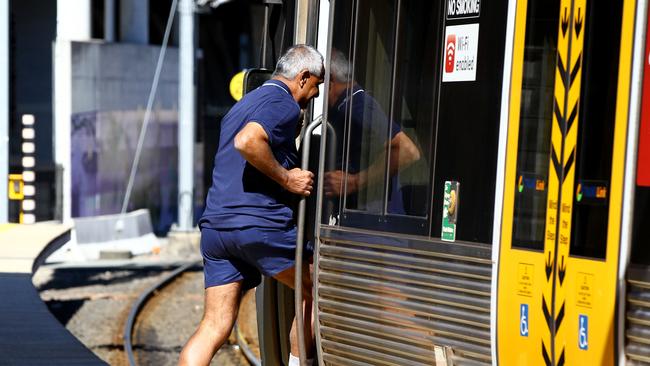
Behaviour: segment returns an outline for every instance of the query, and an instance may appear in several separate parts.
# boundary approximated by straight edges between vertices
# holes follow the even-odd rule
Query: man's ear
[[[299,83],[300,87],[302,87],[306,84],[309,79],[311,75],[311,74],[308,69],[304,69],[299,72]]]

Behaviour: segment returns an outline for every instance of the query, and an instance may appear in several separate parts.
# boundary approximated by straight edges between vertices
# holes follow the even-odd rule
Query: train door
[[[497,349],[499,363],[555,365],[571,364],[612,365],[615,359],[615,316],[623,176],[629,98],[634,1],[530,0],[517,2],[506,169],[506,175],[498,282]]]
[[[491,365],[491,314],[492,246],[502,87],[503,56],[505,44],[507,1],[475,1],[331,0],[328,57],[325,88],[324,125],[320,155],[316,250],[314,268],[317,348],[321,365],[430,365],[445,357],[457,364]],[[455,181],[456,205],[451,205],[452,190],[447,182]]]

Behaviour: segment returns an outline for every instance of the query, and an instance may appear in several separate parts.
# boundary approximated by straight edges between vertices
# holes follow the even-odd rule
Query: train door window
[[[395,0],[370,1],[366,0],[358,0],[357,5],[356,28],[354,40],[354,51],[352,63],[352,84],[350,90],[349,103],[344,102],[340,110],[345,110],[349,117],[349,128],[346,132],[348,155],[346,170],[348,174],[345,184],[345,208],[349,210],[357,210],[379,215],[383,214],[384,200],[387,150],[389,128],[394,133],[396,127],[389,120],[395,25]]]
[[[527,24],[525,40],[524,62],[520,114],[520,126],[518,146],[517,179],[514,210],[512,243],[513,247],[543,251],[546,213],[547,193],[550,147],[550,137],[553,112],[553,91],[555,76],[558,29],[559,0],[550,1],[532,1],[528,3]]]
[[[609,1],[603,2],[593,1],[587,3],[581,91],[576,159],[576,171],[570,247],[570,255],[605,259],[606,252],[609,203],[609,185],[612,168],[612,156],[614,140],[614,130],[616,111],[618,72],[619,62],[617,57],[620,43],[622,14],[622,1]],[[567,124],[571,123],[570,116]]]
[[[435,92],[437,88],[439,75],[437,71],[436,62],[439,55],[438,38],[440,23],[430,19],[440,19],[441,6],[437,2],[421,1],[400,1],[399,18],[397,34],[393,103],[391,118],[397,131],[391,130],[388,172],[389,182],[386,211],[391,214],[425,217],[429,214],[431,163],[429,157],[431,152],[432,130],[434,123]]]
[[[344,193],[344,184],[346,179],[344,163],[347,159],[347,122],[350,110],[346,107],[352,93],[352,72],[351,63],[353,26],[356,7],[354,1],[337,1],[332,4],[333,8],[332,15],[337,25],[330,30],[331,44],[331,49],[328,62],[330,75],[327,86],[327,105],[328,137],[328,142],[325,166],[324,186],[325,198],[323,208],[323,223],[328,223],[338,217],[343,205]]]
[[[434,94],[437,89],[438,51],[440,23],[430,19],[440,19],[440,4],[436,2],[385,0],[378,1],[359,0],[334,2],[333,9],[335,27],[331,29],[330,74],[327,103],[328,107],[327,119],[334,132],[335,142],[334,154],[326,154],[324,185],[325,196],[323,221],[330,223],[339,217],[342,225],[387,231],[426,234],[428,230],[431,166],[431,138],[435,105]]]

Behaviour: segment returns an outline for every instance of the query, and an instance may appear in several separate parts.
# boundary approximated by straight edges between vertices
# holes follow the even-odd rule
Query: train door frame
[[[607,188],[608,192],[608,198],[613,203],[607,206],[608,217],[606,216],[607,224],[605,253],[601,261],[597,255],[593,260],[590,255],[582,256],[575,254],[569,253],[569,242],[563,242],[558,247],[562,234],[568,241],[572,237],[571,225],[573,221],[571,217],[574,185],[574,175],[577,183],[576,165],[571,166],[571,157],[559,157],[564,172],[562,177],[557,177],[558,181],[554,183],[552,171],[558,171],[557,175],[560,175],[558,169],[552,170],[553,163],[549,163],[548,180],[541,185],[548,184],[548,203],[545,209],[545,227],[542,251],[544,263],[540,264],[538,258],[533,260],[530,250],[513,247],[510,254],[510,247],[500,249],[499,276],[499,288],[496,295],[499,297],[498,318],[517,318],[517,320],[511,319],[506,321],[498,320],[497,338],[499,334],[510,340],[528,337],[528,327],[529,321],[528,306],[521,305],[521,314],[526,314],[517,316],[520,312],[514,313],[517,308],[510,307],[506,309],[502,306],[517,304],[525,300],[516,296],[533,296],[526,302],[533,306],[535,313],[531,311],[530,320],[535,316],[538,328],[546,329],[540,324],[547,324],[549,329],[548,335],[543,330],[538,334],[542,340],[542,353],[547,364],[564,363],[564,345],[561,350],[553,351],[554,345],[559,339],[567,348],[567,359],[570,364],[570,357],[577,357],[571,347],[574,347],[573,338],[578,336],[574,333],[566,328],[583,330],[582,325],[578,325],[577,310],[574,303],[578,304],[577,295],[577,285],[572,287],[571,281],[564,281],[566,286],[562,286],[563,275],[565,270],[569,273],[568,264],[573,263],[572,267],[581,268],[585,267],[589,261],[603,263],[599,268],[605,266],[615,273],[615,279],[607,277],[608,281],[614,282],[612,287],[614,292],[610,297],[612,304],[612,327],[619,323],[620,314],[615,305],[621,301],[614,300],[614,296],[620,287],[621,267],[625,266],[625,259],[619,261],[620,250],[624,252],[626,244],[621,242],[621,231],[622,227],[620,205],[616,209],[617,204],[624,198],[623,193],[624,171],[618,165],[624,161],[626,149],[630,149],[629,144],[626,148],[626,137],[629,133],[629,122],[632,118],[629,109],[632,101],[630,92],[635,89],[632,85],[632,57],[634,38],[634,29],[635,1],[621,1],[621,21],[619,39],[619,47],[616,53],[617,60],[616,65],[617,75],[614,83],[616,90],[614,102],[612,150],[611,160],[604,162],[612,166]],[[509,246],[513,243],[514,213],[515,199],[510,197],[515,190],[514,178],[520,174],[515,168],[515,163],[518,158],[518,136],[520,116],[520,101],[523,96],[523,90],[524,54],[525,47],[524,37],[528,23],[526,6],[527,8],[528,1],[518,2],[517,19],[525,24],[516,30],[517,34],[515,42],[515,55],[518,59],[513,73],[513,80],[511,86],[511,95],[513,102],[508,113],[510,121],[514,121],[509,134],[507,167],[506,168],[506,186],[504,204],[504,223],[501,236],[506,237],[505,244]],[[568,63],[567,67],[576,72],[578,82],[580,82],[581,75],[579,62],[583,62],[579,57],[576,63],[576,56],[570,59],[561,53],[571,51],[571,45],[566,43],[573,37],[580,38],[579,29],[576,36],[569,31],[567,38],[565,30],[558,32],[558,41],[556,54],[560,63],[555,65],[555,69],[560,70],[563,60]],[[553,89],[556,99],[559,94],[565,103],[572,103],[574,110],[578,110],[577,103],[583,97],[581,88],[578,93],[577,100],[575,89],[580,84],[568,84],[562,79],[555,78]],[[531,270],[538,282],[549,282],[549,273],[553,276],[552,287],[546,286],[539,300],[534,295],[524,295],[532,289],[537,291],[533,285],[532,278],[518,272],[524,267]],[[553,115],[551,122],[552,134],[553,134],[551,150],[557,150],[558,138],[556,127],[559,122],[557,113],[564,113],[556,111]],[[577,29],[582,27],[579,10],[577,13],[570,12],[569,24]],[[560,1],[560,20],[562,9],[574,9],[575,1]],[[505,283],[507,277],[503,265],[504,261],[512,261],[509,266],[510,274],[514,278]],[[576,142],[570,142],[566,145],[562,137],[560,151],[565,151],[567,145],[570,149],[575,148]],[[569,130],[565,122],[563,135],[570,136],[577,128],[577,118],[573,129]],[[517,338],[514,329],[517,322],[521,326],[526,323],[526,330],[520,330]],[[597,327],[607,327],[607,320],[602,321],[594,317]],[[585,18],[587,14],[586,2],[579,2],[577,9],[585,10],[584,14]],[[620,340],[603,340],[604,345],[609,344],[616,345],[620,344]],[[568,308],[564,327],[560,329],[564,317],[565,300]],[[565,201],[562,197],[562,193],[569,199],[568,210],[564,210]],[[588,308],[592,308],[591,295],[587,295],[589,302],[582,305]],[[521,347],[525,348],[523,344],[509,342],[509,346]],[[568,73],[554,70],[557,75],[568,77]],[[565,29],[566,14],[563,20],[558,24]],[[613,363],[616,355],[614,350],[611,350],[611,360]],[[556,291],[567,298],[556,299]],[[587,343],[585,338],[585,347],[580,343],[580,349],[587,351]],[[561,81],[565,84],[566,89],[558,89]],[[578,40],[579,51],[582,52],[582,40]],[[497,350],[501,348],[498,337],[495,346]],[[537,314],[542,307],[544,308],[544,316]],[[526,360],[525,356],[519,355],[519,362]],[[550,223],[550,227],[556,227],[556,231],[548,232]],[[568,230],[566,225],[559,226],[560,221],[568,223]],[[598,354],[597,356],[590,352],[593,357],[610,357]],[[547,305],[549,300],[551,305],[550,315]],[[503,327],[509,328],[508,333],[504,333]],[[587,31],[585,28],[582,38],[586,37]],[[616,332],[612,329],[609,334],[613,336]],[[499,355],[498,361],[503,360],[503,355]],[[567,108],[566,114],[568,115],[568,108],[566,104],[562,109]],[[553,107],[557,108],[557,98]],[[526,321],[518,318],[526,316]],[[563,264],[565,256],[567,267]],[[535,264],[523,264],[527,261]],[[517,358],[510,358],[511,363]],[[576,294],[576,299],[570,296]],[[593,285],[587,287],[592,287],[589,291],[593,290]],[[502,292],[509,291],[509,295]],[[514,314],[509,317],[505,314]],[[581,323],[584,318],[581,314]],[[563,51],[565,46],[568,51]],[[559,256],[558,251],[563,251]],[[545,259],[548,253],[549,259]],[[547,321],[539,321],[540,318]],[[595,276],[591,275],[592,281]],[[589,334],[599,333],[596,331]],[[514,253],[520,251],[519,255]],[[582,309],[585,313],[589,311]],[[559,261],[562,256],[562,263]],[[553,201],[557,195],[557,200]],[[572,281],[576,281],[577,276]],[[586,280],[587,276],[583,274]],[[552,202],[556,202],[553,206]]]
[[[323,87],[323,94],[316,99],[321,101],[320,112],[324,124],[329,123],[325,120],[325,116],[327,109],[327,96],[329,92],[330,69],[327,65],[331,56],[332,40],[332,32],[330,32],[334,24],[334,18],[333,14],[336,1],[328,1],[327,5],[323,6],[324,0],[319,0],[320,11],[319,12],[319,25],[317,29],[318,35],[317,43],[318,49],[324,57],[325,65],[325,71]],[[318,170],[316,175],[317,183],[316,208],[313,238],[314,244],[313,269],[312,278],[314,288],[313,293],[313,304],[319,304],[319,293],[317,289],[319,271],[317,270],[319,261],[320,231],[320,225],[322,213],[323,198],[322,189],[317,187],[322,187],[325,170],[326,143],[321,143],[318,155]],[[316,355],[319,366],[324,366],[323,358],[321,354],[322,346],[321,330],[319,316],[319,312],[316,306],[313,306],[313,327],[315,339]],[[327,135],[326,129],[321,127],[321,136]],[[326,8],[327,12],[327,17],[321,15]],[[321,25],[323,19],[326,20],[326,27]],[[320,140],[326,142],[326,137]],[[320,46],[323,45],[325,49]]]
[[[646,60],[650,60],[650,46],[648,37],[649,15],[648,1],[639,0],[636,7],[632,68],[632,77],[633,83],[631,87],[628,129],[622,209],[620,265],[618,272],[618,291],[619,295],[617,301],[617,346],[620,351],[618,355],[618,364],[623,365],[627,362],[626,333],[628,327],[626,323],[628,288],[627,284],[628,270],[631,262],[632,242],[632,233],[634,221],[634,215],[635,187],[638,158],[639,139],[641,120],[641,111],[644,97],[643,92],[644,78],[650,78],[646,73],[645,66]]]
[[[491,347],[493,364],[498,363],[497,340],[497,320],[498,298],[497,293],[498,285],[499,263],[501,247],[501,229],[503,218],[503,202],[505,193],[506,175],[506,159],[509,119],[512,74],[517,4],[517,0],[510,0],[508,4],[506,33],[505,38],[503,76],[500,117],[499,144],[497,162],[497,169],[495,189],[494,221],[493,226],[492,251],[492,258],[491,309]]]
[[[313,237],[314,241],[313,273],[312,278],[314,286],[313,297],[313,304],[319,304],[319,293],[316,287],[319,281],[317,267],[319,262],[320,230],[320,225],[322,213],[323,195],[322,191],[323,177],[325,170],[326,143],[321,143],[319,147],[318,157],[318,170],[316,174],[317,181],[315,184],[317,188],[315,221]],[[323,94],[318,97],[321,101],[320,109],[324,123],[329,123],[325,120],[327,111],[327,96],[330,88],[329,81],[331,77],[330,69],[328,66],[331,55],[332,41],[332,34],[331,30],[334,24],[334,8],[336,1],[328,0],[327,10],[326,27],[321,27],[319,18],[318,37],[319,50],[324,57],[325,67],[325,71],[323,87]],[[321,354],[322,344],[319,314],[316,307],[314,307],[314,317],[313,321],[314,325],[315,343],[318,361],[320,366],[324,365]],[[322,38],[324,39],[325,51],[320,48]],[[326,135],[321,127],[321,136]],[[326,142],[327,136],[321,140]],[[321,11],[325,8],[321,5]],[[319,1],[321,4],[324,0]]]

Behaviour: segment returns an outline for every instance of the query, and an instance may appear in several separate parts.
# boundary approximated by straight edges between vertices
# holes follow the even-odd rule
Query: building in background
[[[135,150],[172,0],[63,0],[53,1],[27,0],[9,0],[8,27],[9,37],[8,158],[0,162],[7,165],[7,174],[23,174],[23,115],[34,116],[34,217],[36,221],[57,220],[116,213],[120,211]],[[205,193],[210,183],[213,158],[217,147],[220,120],[234,102],[228,91],[230,78],[243,69],[262,66],[272,67],[281,51],[291,45],[291,37],[283,29],[292,28],[292,2],[232,0],[214,8],[208,3],[195,9],[197,111],[194,172],[181,172],[195,175],[195,217],[201,214]],[[178,193],[177,141],[178,109],[178,26],[175,22],[167,51],[139,166],[128,209],[149,208],[156,234],[163,235],[176,220]],[[17,223],[24,208],[19,199],[8,204],[8,221]],[[268,47],[266,55],[261,55],[264,17],[268,15]]]

